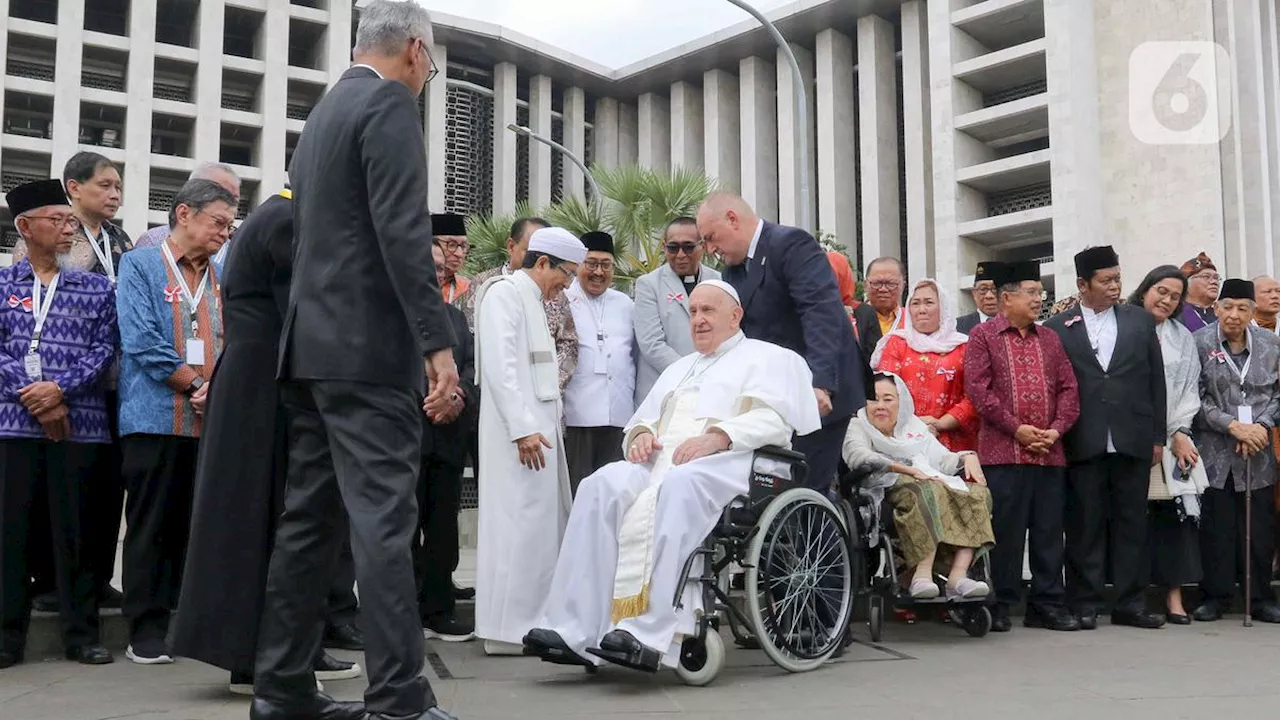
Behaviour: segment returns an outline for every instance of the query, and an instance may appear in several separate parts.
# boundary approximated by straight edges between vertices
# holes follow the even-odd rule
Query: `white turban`
[[[550,227],[537,229],[530,237],[528,251],[542,253],[565,262],[581,263],[585,260],[587,249],[580,240],[567,230],[557,227]]]
[[[740,297],[737,291],[728,283],[718,279],[709,279],[701,282],[695,287],[711,286],[719,289],[731,297],[736,304],[741,305]]]

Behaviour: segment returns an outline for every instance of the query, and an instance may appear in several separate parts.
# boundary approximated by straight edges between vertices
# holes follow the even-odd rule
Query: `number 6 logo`
[[[1231,61],[1227,50],[1217,43],[1199,41],[1156,41],[1143,43],[1135,48],[1129,59],[1129,121],[1131,131],[1139,142],[1158,145],[1216,144],[1226,136],[1231,124],[1231,101],[1229,80]]]

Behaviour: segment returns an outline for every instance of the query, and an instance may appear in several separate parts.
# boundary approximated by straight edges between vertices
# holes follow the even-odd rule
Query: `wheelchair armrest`
[[[754,451],[754,457],[758,458],[760,457],[793,463],[804,463],[806,459],[804,454],[789,449],[776,446],[762,446]]]

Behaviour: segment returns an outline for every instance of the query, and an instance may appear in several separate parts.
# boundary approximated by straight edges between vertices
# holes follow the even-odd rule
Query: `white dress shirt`
[[[1104,372],[1108,370],[1114,351],[1117,339],[1117,324],[1115,310],[1111,307],[1100,313],[1081,304],[1082,314],[1089,339],[1096,357]],[[1110,428],[1108,429],[1107,448],[1108,453],[1116,453]]]
[[[635,411],[636,364],[634,350],[633,300],[617,290],[609,289],[599,296],[593,298],[577,284],[565,291],[578,336],[578,361],[573,375],[564,391],[565,424],[569,427],[624,427]]]

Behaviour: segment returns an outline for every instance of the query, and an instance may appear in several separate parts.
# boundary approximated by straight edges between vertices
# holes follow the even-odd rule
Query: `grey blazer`
[[[636,346],[639,353],[636,387],[636,403],[642,402],[666,367],[694,351],[691,335],[687,293],[681,280],[667,263],[635,280],[634,315]],[[701,265],[699,280],[720,279],[722,274],[708,266]]]
[[[1195,443],[1200,451],[1211,487],[1224,490],[1228,474],[1232,474],[1236,492],[1245,490],[1245,459],[1234,452],[1236,441],[1228,432],[1229,423],[1237,419],[1238,408],[1242,403],[1251,406],[1254,421],[1273,429],[1280,420],[1280,337],[1254,326],[1247,327],[1251,342],[1249,367],[1242,390],[1240,379],[1225,356],[1216,353],[1225,353],[1218,323],[1213,323],[1193,334],[1201,365],[1200,383],[1201,409],[1194,422]],[[1268,447],[1249,459],[1252,491],[1274,485],[1276,463],[1272,448]]]

